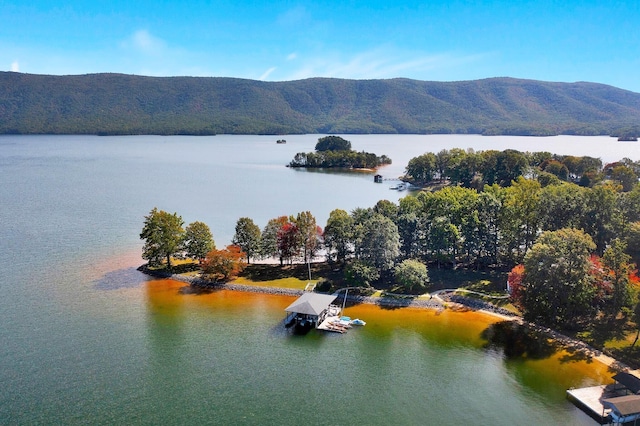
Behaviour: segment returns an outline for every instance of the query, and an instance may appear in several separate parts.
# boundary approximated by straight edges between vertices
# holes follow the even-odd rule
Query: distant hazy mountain
[[[640,94],[605,85],[592,83],[559,83],[503,78],[456,82],[433,82],[404,79],[376,80],[352,80],[317,78],[285,82],[266,82],[232,78],[184,77],[149,77],[115,74],[98,74],[71,76],[52,76],[2,72],[0,76],[0,133],[99,134],[188,134],[389,133],[469,133],[535,135],[570,134],[612,134],[640,124]]]

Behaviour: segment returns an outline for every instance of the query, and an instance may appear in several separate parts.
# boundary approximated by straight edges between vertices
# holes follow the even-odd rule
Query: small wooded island
[[[385,155],[379,157],[373,153],[363,152],[358,152],[351,149],[351,142],[339,136],[330,135],[325,137],[319,138],[315,148],[315,152],[305,153],[297,153],[288,166],[296,168],[336,168],[359,169],[374,169],[380,166],[391,164],[391,159]]]

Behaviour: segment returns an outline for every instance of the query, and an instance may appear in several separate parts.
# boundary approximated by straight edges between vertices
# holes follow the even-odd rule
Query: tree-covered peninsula
[[[240,273],[250,260],[258,258],[275,259],[278,264],[270,266],[272,274],[280,277],[291,272],[295,263],[307,263],[321,256],[326,260],[316,291],[332,291],[346,287],[359,287],[361,293],[370,294],[378,290],[389,293],[418,294],[456,287],[466,291],[478,291],[509,299],[503,306],[525,319],[569,333],[599,348],[606,347],[617,356],[640,365],[640,349],[635,346],[640,330],[640,281],[636,266],[640,258],[640,164],[627,159],[603,165],[598,159],[540,153],[525,153],[513,150],[476,152],[453,149],[409,161],[407,176],[424,181],[438,180],[438,185],[402,198],[396,203],[382,199],[373,207],[357,208],[350,212],[334,208],[322,230],[310,211],[270,219],[262,229],[248,217],[238,219],[232,245],[223,251],[211,250],[206,253],[188,247],[211,247],[212,239],[208,232],[185,232],[180,217],[154,209],[147,217],[141,237],[145,242],[143,257],[158,267],[171,266],[171,258],[190,257],[205,279],[226,280]],[[348,141],[330,137],[321,141],[320,148],[348,148]],[[484,307],[488,304],[456,295],[449,299]],[[256,268],[256,276],[265,273],[264,264]],[[187,228],[206,229],[192,224]],[[510,295],[504,296],[507,282]],[[469,164],[476,164],[470,175]]]
[[[359,169],[374,169],[383,165],[391,164],[391,159],[385,155],[378,156],[374,153],[370,153],[362,151],[358,152],[351,149],[351,142],[339,136],[330,135],[319,139],[315,147],[315,152],[305,153],[297,153],[294,158],[289,164],[289,167],[300,168],[336,168]]]

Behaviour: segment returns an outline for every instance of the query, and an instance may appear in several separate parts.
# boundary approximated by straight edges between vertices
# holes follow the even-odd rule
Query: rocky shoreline
[[[490,314],[496,315],[508,321],[515,321],[547,335],[571,353],[579,352],[583,354],[589,359],[596,359],[617,371],[631,371],[630,367],[597,349],[579,340],[569,337],[549,328],[526,322],[522,318],[511,312],[487,302],[454,294],[449,294],[435,298],[427,299],[408,296],[384,296],[376,297],[353,295],[347,295],[347,304],[372,304],[387,308],[399,308],[406,307],[430,309],[441,311],[452,306],[461,309],[478,310]],[[273,287],[211,282],[200,278],[155,271],[148,269],[145,264],[137,269],[148,275],[160,278],[169,278],[198,288],[214,290],[219,289],[277,295],[296,296],[303,294],[305,290]],[[345,294],[338,294],[338,303],[343,303]],[[640,375],[640,371],[634,370],[636,374]]]
[[[277,295],[298,296],[303,294],[305,290],[274,287],[269,287],[263,286],[213,282],[194,277],[151,270],[144,265],[137,269],[148,275],[160,278],[170,278],[174,280],[183,282],[192,286],[204,289],[220,289]],[[347,302],[353,304],[373,304],[391,308],[410,307],[436,309],[441,310],[445,308],[444,303],[440,300],[435,298],[431,299],[423,299],[407,296],[389,296],[373,297],[357,295],[347,295]],[[344,294],[338,294],[338,300],[341,304],[344,299]]]

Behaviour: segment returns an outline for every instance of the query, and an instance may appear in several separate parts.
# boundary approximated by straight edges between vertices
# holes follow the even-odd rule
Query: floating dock
[[[346,332],[348,328],[351,328],[351,326],[346,324],[341,324],[340,316],[328,316],[323,320],[321,324],[317,326],[317,329],[322,330],[334,332],[342,333]]]

